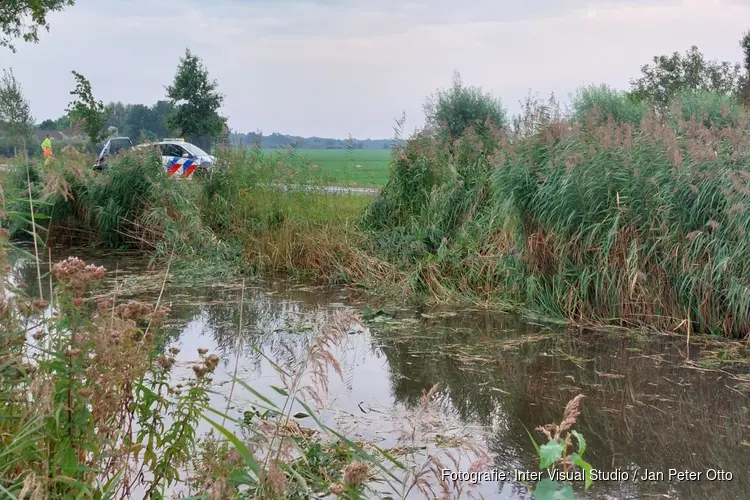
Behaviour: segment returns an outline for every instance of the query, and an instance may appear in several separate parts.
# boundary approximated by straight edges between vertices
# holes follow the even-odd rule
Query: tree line
[[[265,136],[260,132],[252,132],[247,134],[237,133],[230,133],[229,142],[233,147],[259,147],[263,149],[277,149],[294,147],[300,149],[356,149],[360,150],[387,149],[392,148],[392,139],[368,139],[360,140],[352,138],[342,139],[315,137],[305,137],[274,133]]]
[[[112,102],[106,105],[108,116],[104,122],[105,128],[116,127],[118,135],[123,135],[135,139],[143,137],[149,140],[166,137],[172,134],[167,125],[167,117],[173,109],[169,100],[161,100],[150,106],[142,104],[124,104],[120,102]],[[37,130],[48,131],[65,131],[71,129],[74,125],[73,121],[68,113],[54,120],[46,119],[37,125]]]

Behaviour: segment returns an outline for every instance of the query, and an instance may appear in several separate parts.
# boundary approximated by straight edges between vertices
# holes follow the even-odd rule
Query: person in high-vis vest
[[[43,151],[43,155],[45,159],[46,160],[52,157],[52,152],[51,139],[49,134],[47,134],[45,139],[44,140],[41,144],[42,149]]]
[[[47,167],[52,159],[53,154],[52,152],[51,139],[49,133],[41,144],[43,152],[44,162],[44,166]]]

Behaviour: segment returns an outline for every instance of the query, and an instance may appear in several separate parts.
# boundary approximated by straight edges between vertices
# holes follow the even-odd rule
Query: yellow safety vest
[[[41,145],[41,146],[43,150],[43,154],[45,158],[48,158],[52,156],[51,142],[50,138],[45,138]]]

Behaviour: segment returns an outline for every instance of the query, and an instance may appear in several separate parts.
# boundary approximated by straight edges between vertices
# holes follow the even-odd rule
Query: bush
[[[571,114],[573,119],[579,123],[585,123],[587,116],[607,120],[611,117],[618,123],[631,123],[635,125],[640,124],[641,119],[648,114],[648,105],[644,102],[637,102],[629,98],[625,92],[618,91],[606,85],[582,87],[572,96],[572,105]]]
[[[454,139],[460,137],[468,127],[472,126],[481,131],[486,127],[502,128],[506,126],[506,115],[500,100],[476,87],[465,87],[461,81],[460,74],[454,73],[452,88],[447,90],[439,91],[428,99],[424,106],[424,110],[427,124],[439,133],[442,138]]]

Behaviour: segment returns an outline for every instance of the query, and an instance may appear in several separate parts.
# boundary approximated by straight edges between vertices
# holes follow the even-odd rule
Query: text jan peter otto
[[[591,469],[589,478],[593,481],[629,482],[660,482],[731,481],[734,473],[720,469],[708,469],[701,471],[693,471],[674,469],[661,470],[645,469],[627,470],[617,469],[610,471]],[[586,478],[585,472],[581,470],[566,471],[560,470],[548,470],[540,471],[522,470],[506,471],[495,469],[480,472],[458,471],[443,469],[441,474],[443,480],[467,482],[473,484],[481,482],[502,481],[534,482],[546,479],[561,482],[584,482]]]

